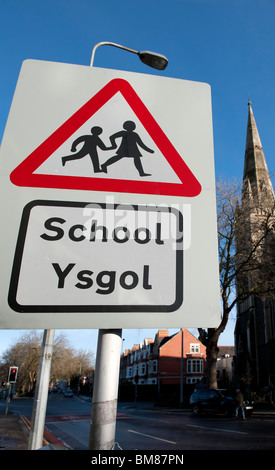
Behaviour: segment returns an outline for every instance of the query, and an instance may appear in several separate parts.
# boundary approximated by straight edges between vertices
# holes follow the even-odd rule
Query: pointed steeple
[[[248,105],[249,109],[248,112],[248,116],[246,140],[245,156],[243,180],[243,196],[249,197],[251,199],[256,203],[264,200],[262,198],[274,201],[274,194],[262,146],[252,108],[251,101],[249,100]]]

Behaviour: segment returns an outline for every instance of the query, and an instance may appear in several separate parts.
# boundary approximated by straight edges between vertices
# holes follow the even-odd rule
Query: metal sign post
[[[103,330],[99,330],[96,363],[94,388],[93,395],[91,419],[89,445],[89,450],[112,450],[114,445],[117,409],[117,404],[120,360],[122,330]]]
[[[55,330],[44,330],[41,354],[40,359],[38,375],[35,392],[30,432],[28,446],[28,450],[36,450],[42,447],[46,412],[48,395],[48,389],[52,358],[52,354]]]
[[[9,414],[8,413],[8,408],[10,400],[11,386],[11,385],[9,382],[7,385],[7,389],[6,402],[5,415]]]

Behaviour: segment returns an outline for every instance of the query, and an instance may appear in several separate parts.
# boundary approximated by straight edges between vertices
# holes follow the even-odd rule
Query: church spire
[[[262,146],[252,108],[251,102],[249,99],[248,106],[249,108],[248,113],[247,132],[246,137],[245,160],[244,164],[243,185],[244,196],[252,197],[255,203],[263,201],[263,197],[268,199],[274,201],[274,194]],[[246,193],[249,187],[249,195]]]

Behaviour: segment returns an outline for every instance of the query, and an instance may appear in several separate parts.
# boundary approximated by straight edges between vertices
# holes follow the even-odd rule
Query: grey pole
[[[96,364],[91,417],[89,444],[89,450],[111,450],[114,446],[116,422],[119,374],[121,344],[122,342],[122,329],[105,330],[101,329],[98,334],[98,340]],[[108,45],[116,47],[138,55],[141,61],[154,68],[162,70],[167,66],[168,60],[162,55],[146,51],[141,52],[110,42],[101,42],[94,46],[91,57],[90,66],[93,66],[95,51],[100,46]]]
[[[40,359],[39,368],[34,400],[30,432],[28,446],[28,450],[36,450],[42,447],[47,404],[48,396],[48,391],[50,374],[55,330],[44,330],[42,346]]]
[[[5,415],[9,414],[8,413],[8,408],[10,400],[11,386],[11,385],[9,382],[7,388],[6,404]]]
[[[115,436],[117,405],[118,391],[119,373],[122,329],[110,330],[105,330],[101,329],[98,333],[98,340],[96,361],[95,376],[93,394],[90,429],[89,446],[89,450],[111,450],[115,441]],[[93,48],[90,66],[93,66],[95,52],[98,47],[104,45],[113,45],[120,48],[122,46],[107,42],[101,42]],[[137,53],[136,51],[128,49],[130,52]]]
[[[96,359],[95,376],[93,395],[91,417],[89,444],[89,450],[112,450],[115,440],[118,389],[121,345],[122,341],[122,329],[108,330],[100,329],[98,336],[97,355]]]
[[[125,50],[129,52],[134,53],[138,55],[138,51],[129,48],[112,42],[101,42],[97,44],[96,44],[93,49],[92,52],[90,64],[90,66],[93,66],[94,59],[97,48],[101,46],[108,45]]]

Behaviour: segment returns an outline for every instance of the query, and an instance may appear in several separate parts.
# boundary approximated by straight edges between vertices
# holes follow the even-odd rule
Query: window
[[[132,367],[127,367],[126,378],[132,378]]]
[[[200,382],[201,378],[202,377],[190,377],[186,379],[186,384],[194,384]]]
[[[193,343],[191,344],[190,345],[190,352],[193,353],[200,353],[200,344],[198,343]]]
[[[203,372],[203,359],[187,359],[187,373],[199,373]]]
[[[146,363],[143,363],[139,364],[139,375],[145,375],[146,373]]]
[[[148,371],[150,374],[155,373],[157,373],[157,360],[151,360],[153,361],[149,361]]]

